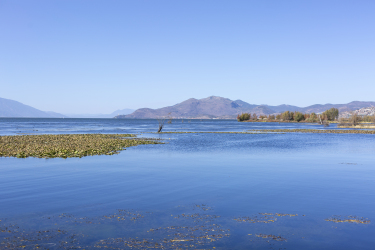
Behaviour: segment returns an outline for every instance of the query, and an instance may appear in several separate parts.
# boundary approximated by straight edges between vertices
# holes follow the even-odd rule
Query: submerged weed
[[[347,223],[364,224],[370,224],[371,221],[362,217],[353,216],[349,216],[346,218],[342,218],[339,216],[335,216],[337,217],[332,217],[324,220],[327,221],[338,223],[342,223],[346,222]]]

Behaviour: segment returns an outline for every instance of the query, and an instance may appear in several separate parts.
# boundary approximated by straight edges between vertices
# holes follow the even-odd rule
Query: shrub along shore
[[[264,121],[269,122],[304,122],[315,123],[317,122],[322,123],[326,123],[334,121],[338,119],[339,115],[339,110],[335,108],[330,108],[332,109],[327,110],[321,114],[312,113],[310,114],[306,113],[306,114],[296,111],[294,112],[286,111],[280,114],[274,115],[276,114],[268,115],[262,115],[258,116],[257,114],[243,113],[237,116],[237,120],[241,122],[243,121],[252,122]]]
[[[144,144],[156,144],[160,143],[155,140],[134,138],[136,135],[126,134],[60,134],[58,135],[26,135],[4,136],[0,136],[0,157],[11,157],[24,158],[28,157],[49,158],[54,158],[58,157],[62,158],[75,157],[80,157],[94,155],[111,155],[116,154],[128,147]]]

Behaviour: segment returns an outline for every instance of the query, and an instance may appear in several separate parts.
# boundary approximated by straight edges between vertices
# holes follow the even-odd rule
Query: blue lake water
[[[74,119],[8,119],[0,119],[0,135],[67,133],[134,133],[141,137],[160,138],[166,144],[146,145],[128,148],[117,155],[62,159],[12,158],[0,158],[0,249],[109,249],[329,249],[374,249],[375,239],[375,135],[353,134],[315,134],[311,133],[261,134],[222,134],[208,133],[186,134],[155,134],[159,123],[155,120]],[[245,131],[251,129],[276,129],[293,128],[326,129],[321,126],[308,124],[244,123],[228,120],[173,120],[171,124],[166,124],[163,131]],[[335,222],[331,219],[363,221],[367,223]],[[327,129],[337,129],[333,124]]]

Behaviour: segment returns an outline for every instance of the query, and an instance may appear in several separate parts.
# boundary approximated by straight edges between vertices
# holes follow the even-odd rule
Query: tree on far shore
[[[238,121],[242,121],[249,120],[251,115],[248,113],[242,113],[241,115],[237,115],[237,119]]]
[[[320,122],[320,124],[324,124],[328,126],[328,121],[332,121],[338,119],[339,113],[338,109],[334,108],[325,111],[321,114],[319,116],[315,113],[305,114],[297,111],[293,112],[289,111],[286,111],[280,114],[274,115],[275,114],[269,115],[259,115],[260,120],[267,120],[268,122],[273,121],[282,121],[286,122],[293,121],[299,122],[303,121],[310,122]],[[248,120],[257,121],[258,117],[256,113],[251,114],[249,113],[244,113],[237,115],[237,121],[244,121]],[[373,118],[366,118],[369,120],[375,119],[375,115]],[[359,116],[356,120],[362,119]]]
[[[294,116],[294,120],[298,122],[303,121],[301,120],[305,120],[305,118],[304,114],[303,114],[300,112],[296,112]]]
[[[324,112],[322,114],[323,117],[330,121],[334,121],[334,120],[338,119],[339,115],[339,110],[335,108],[330,108],[332,109],[327,110]]]

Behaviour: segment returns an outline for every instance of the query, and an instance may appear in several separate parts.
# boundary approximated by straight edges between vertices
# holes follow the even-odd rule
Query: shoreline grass
[[[279,133],[325,133],[344,134],[375,134],[375,130],[341,130],[337,129],[331,130],[326,129],[322,130],[316,129],[266,129],[262,130],[248,130],[253,132],[258,131],[266,132]]]
[[[65,158],[90,156],[97,155],[110,155],[117,154],[128,147],[146,144],[160,144],[154,139],[142,139],[134,138],[136,135],[128,134],[58,134],[56,135],[22,135],[0,136],[0,157],[11,157],[24,158],[28,157],[47,158]]]
[[[175,131],[167,132],[169,131],[158,133],[161,134],[198,134],[202,133],[227,134],[256,134],[277,133],[325,133],[346,134],[375,134],[375,130],[341,130],[337,129],[331,130],[323,129],[325,130],[313,129],[258,129],[259,130],[255,129],[251,130],[247,130],[247,132],[224,132],[226,131],[221,132],[199,131],[195,132],[191,131]]]
[[[222,131],[215,132],[209,131],[199,131],[195,132],[191,131],[168,131],[164,132],[159,132],[161,133],[154,132],[150,132],[148,133],[163,134],[197,134],[201,133],[203,134],[207,133],[222,134],[259,134],[261,133],[249,132],[235,132],[227,131],[229,132],[224,131],[220,132]]]
[[[363,129],[374,129],[375,127],[375,125],[367,125],[363,124],[355,125],[340,125],[340,124],[336,126],[339,128],[348,128]]]

